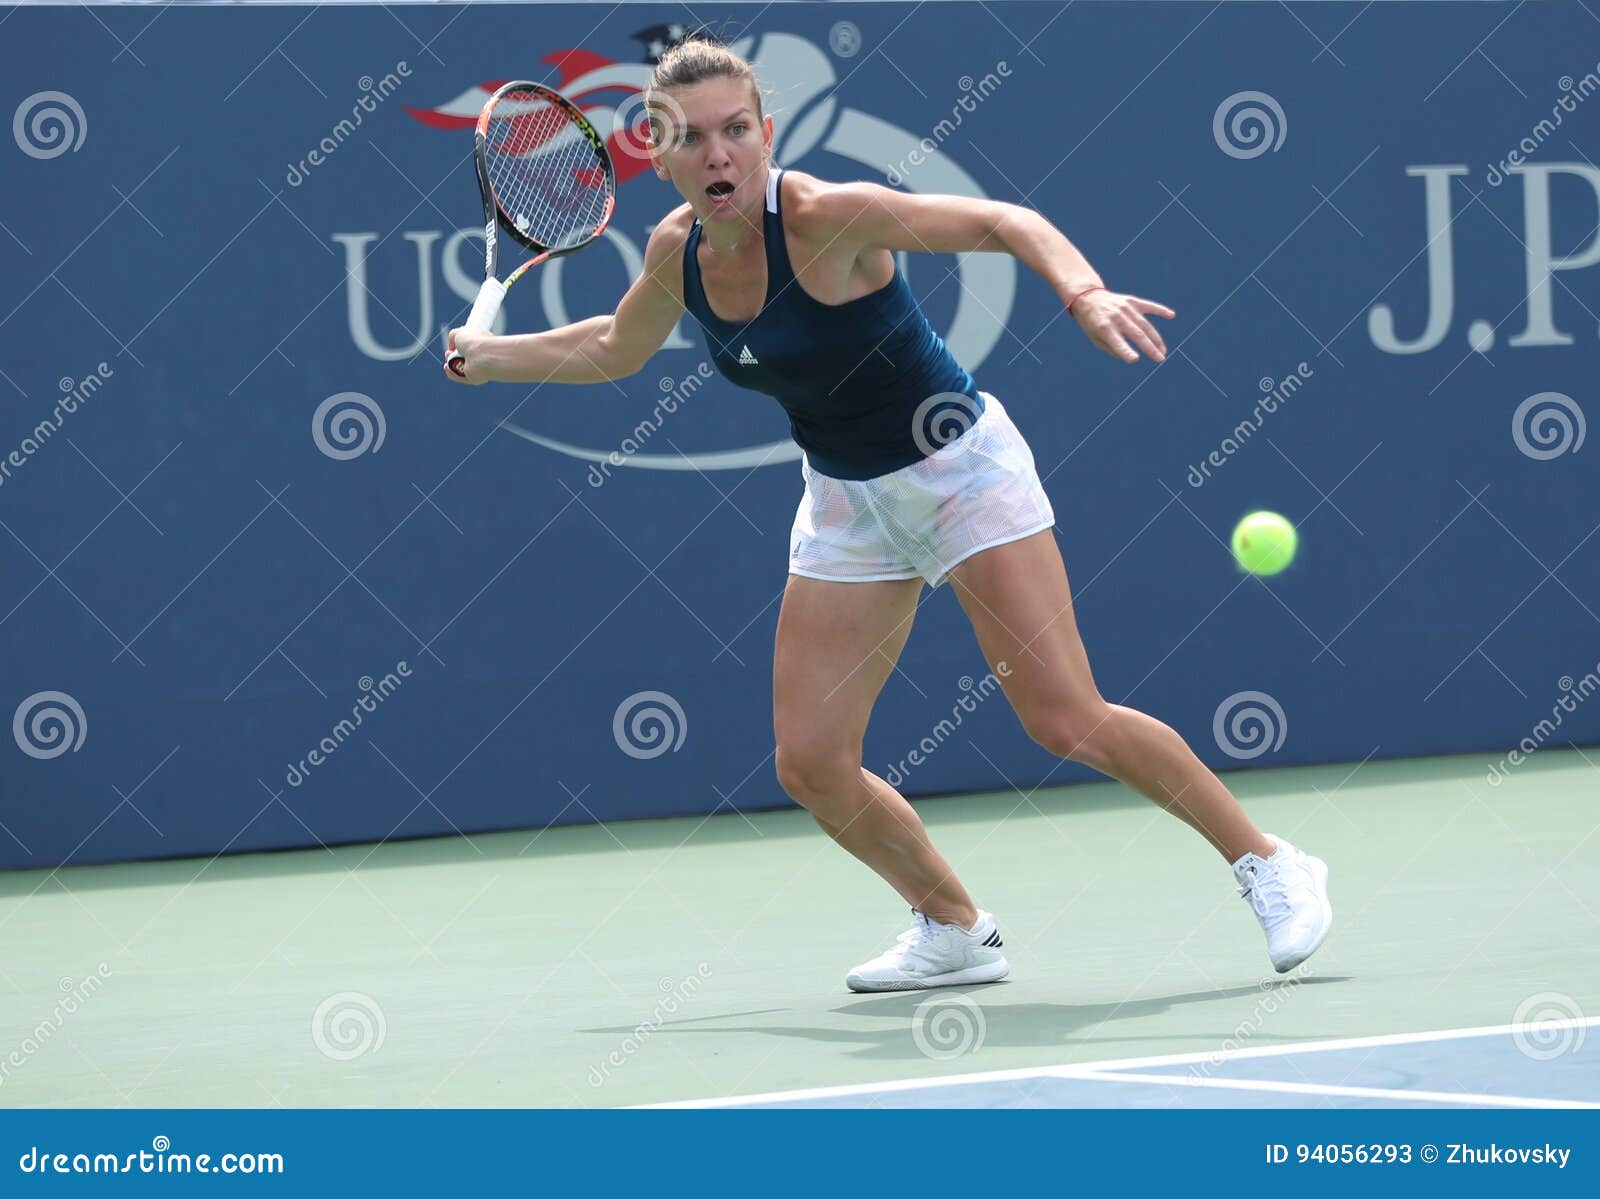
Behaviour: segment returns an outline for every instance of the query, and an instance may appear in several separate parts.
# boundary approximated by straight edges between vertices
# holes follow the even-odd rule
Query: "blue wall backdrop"
[[[443,330],[464,318],[480,261],[467,127],[487,85],[518,76],[558,81],[607,121],[633,118],[647,56],[695,15],[670,6],[18,9],[4,15],[0,76],[13,121],[0,200],[0,710],[15,717],[0,757],[0,867],[313,844],[787,804],[771,774],[770,651],[800,475],[776,404],[698,375],[706,353],[691,321],[640,375],[614,386],[452,388],[440,376]],[[1600,741],[1600,700],[1583,703],[1600,659],[1597,448],[1586,444],[1600,316],[1600,21],[1582,4],[901,4],[700,6],[698,14],[759,62],[778,118],[778,161],[800,171],[1025,202],[1056,220],[1114,285],[1176,307],[1165,365],[1126,367],[1093,350],[1042,282],[1000,256],[912,257],[907,271],[933,322],[1029,436],[1054,504],[1082,627],[1103,692],[1168,720],[1219,769]],[[952,594],[932,592],[868,737],[866,761],[914,795],[1090,778],[1032,745],[998,696]],[[610,310],[674,194],[625,155],[613,237],[512,292],[506,327],[525,331]],[[1271,582],[1242,576],[1224,547],[1231,525],[1255,506],[1281,510],[1300,526],[1301,557]]]

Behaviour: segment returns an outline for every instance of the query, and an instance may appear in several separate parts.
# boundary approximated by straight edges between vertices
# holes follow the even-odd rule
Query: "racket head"
[[[496,224],[512,239],[537,254],[559,254],[574,250],[601,235],[608,224],[615,206],[616,173],[604,139],[578,107],[557,91],[529,81],[511,81],[500,86],[482,108],[475,132],[475,160],[485,211],[486,232]]]

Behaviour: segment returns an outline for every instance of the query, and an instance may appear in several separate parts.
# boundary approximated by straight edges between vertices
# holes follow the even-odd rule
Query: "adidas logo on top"
[[[758,365],[758,360],[752,353],[747,345],[743,345],[737,360],[740,366],[749,366]]]

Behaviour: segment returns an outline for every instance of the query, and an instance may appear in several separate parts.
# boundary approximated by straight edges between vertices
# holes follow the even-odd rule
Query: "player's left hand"
[[[1164,341],[1149,319],[1150,314],[1172,319],[1176,314],[1164,305],[1136,296],[1104,290],[1095,290],[1076,298],[1070,310],[1094,345],[1128,363],[1139,361],[1140,351],[1157,363],[1164,362],[1167,351]]]

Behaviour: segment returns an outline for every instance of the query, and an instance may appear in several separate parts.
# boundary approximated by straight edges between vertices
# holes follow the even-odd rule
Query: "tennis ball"
[[[1255,511],[1244,517],[1232,534],[1232,549],[1236,560],[1246,571],[1259,576],[1275,575],[1287,567],[1293,559],[1297,546],[1297,536],[1294,526],[1282,515],[1268,511]]]

